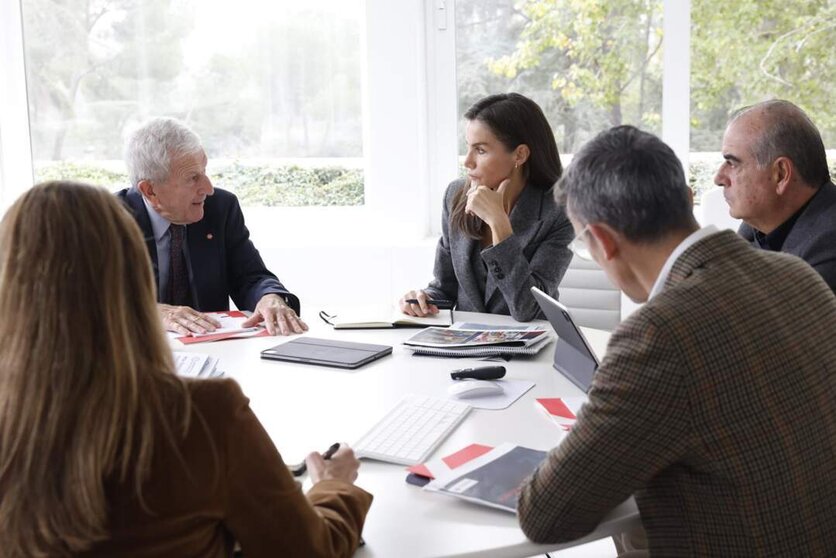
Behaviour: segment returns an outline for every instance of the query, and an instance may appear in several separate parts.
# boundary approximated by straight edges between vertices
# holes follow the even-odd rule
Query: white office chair
[[[569,308],[575,321],[578,325],[611,331],[617,326],[621,319],[621,291],[611,283],[602,269],[594,261],[587,261],[575,256],[570,265],[559,286],[559,296],[560,302]]]
[[[701,226],[713,225],[720,229],[730,229],[736,232],[740,225],[741,221],[730,216],[729,213],[729,208],[723,196],[723,189],[719,187],[715,187],[705,191],[700,198],[700,211],[696,212]]]

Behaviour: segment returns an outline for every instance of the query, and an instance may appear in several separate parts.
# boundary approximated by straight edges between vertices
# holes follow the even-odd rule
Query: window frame
[[[387,239],[419,239],[427,236],[429,195],[427,189],[430,173],[426,151],[428,123],[427,115],[425,9],[428,4],[421,0],[393,2],[365,1],[364,27],[361,32],[364,175],[364,203],[363,207],[294,208],[290,207],[268,208],[271,237],[300,239],[299,230],[305,230],[304,238],[319,242],[335,237],[378,238],[383,230]],[[21,0],[0,0],[0,47],[0,70],[5,77],[0,98],[0,197],[5,208],[34,183],[25,76]],[[256,218],[265,213],[260,207],[252,212]]]
[[[30,140],[28,102],[25,77],[22,17],[20,0],[0,0],[0,74],[4,79],[0,81],[0,203],[3,213],[15,199],[33,184],[33,170]]]
[[[429,109],[428,114],[429,122],[435,126],[434,142],[429,146],[431,177],[430,192],[435,204],[430,210],[431,232],[436,235],[440,234],[440,215],[443,192],[447,182],[455,177],[457,172],[457,147],[456,140],[458,115],[456,106],[457,90],[455,66],[456,55],[455,48],[455,0],[428,0],[427,34],[432,47],[428,49],[428,60],[435,63],[433,70],[428,72]],[[690,26],[691,0],[663,0],[663,29],[665,40],[663,47],[662,139],[670,145],[680,160],[687,174],[690,150]],[[622,293],[622,319],[639,307]]]
[[[301,229],[319,242],[335,235],[374,239],[384,231],[387,239],[405,241],[440,235],[442,197],[448,183],[458,175],[457,137],[455,0],[405,0],[398,2],[367,0],[364,5],[362,100],[364,153],[364,206],[329,208],[275,208],[253,210],[254,214],[269,213],[273,235],[282,238]],[[23,52],[21,0],[0,0],[0,69],[7,78],[0,88],[0,194],[4,208],[33,183],[33,173]],[[671,145],[687,169],[689,149],[690,75],[690,0],[664,0],[663,105],[662,138]]]

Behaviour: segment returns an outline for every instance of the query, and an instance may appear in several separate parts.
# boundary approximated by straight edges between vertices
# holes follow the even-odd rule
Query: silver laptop
[[[574,322],[568,309],[556,300],[536,287],[532,287],[531,291],[546,317],[554,329],[558,337],[554,355],[554,367],[583,391],[587,392],[592,383],[592,379],[599,363],[589,343],[581,331]]]

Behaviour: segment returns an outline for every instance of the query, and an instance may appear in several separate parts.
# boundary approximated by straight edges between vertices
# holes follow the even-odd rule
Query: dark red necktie
[[[183,250],[183,245],[185,234],[185,226],[172,224],[169,229],[170,233],[170,237],[168,295],[169,303],[178,306],[189,306],[191,302],[190,299],[188,272]]]

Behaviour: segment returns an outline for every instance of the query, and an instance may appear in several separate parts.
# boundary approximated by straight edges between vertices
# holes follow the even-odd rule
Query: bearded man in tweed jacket
[[[625,125],[600,134],[576,156],[558,189],[577,234],[576,250],[591,255],[630,298],[647,303],[625,320],[613,334],[575,427],[523,486],[518,511],[521,528],[535,542],[563,542],[588,534],[609,510],[632,494],[636,497],[651,556],[831,556],[836,527],[836,298],[818,273],[794,255],[758,250],[732,232],[699,227],[692,216],[690,195],[681,165],[671,149],[654,136]]]

